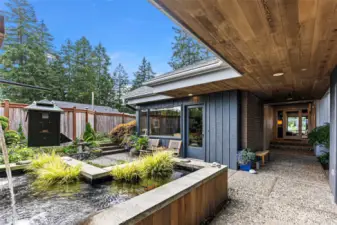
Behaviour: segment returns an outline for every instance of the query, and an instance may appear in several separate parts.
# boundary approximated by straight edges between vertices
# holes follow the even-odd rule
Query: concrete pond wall
[[[164,225],[179,224],[184,225],[195,224],[199,224],[212,215],[223,205],[227,199],[228,193],[228,169],[226,165],[219,167],[208,167],[200,169],[181,178],[176,180],[117,205],[103,211],[86,220],[82,225],[104,225],[127,224],[150,225],[159,224]]]

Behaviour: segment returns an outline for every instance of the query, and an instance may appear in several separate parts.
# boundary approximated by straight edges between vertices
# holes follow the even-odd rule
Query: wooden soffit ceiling
[[[4,16],[1,16],[0,14],[0,46],[1,48],[4,38],[5,29],[4,26]]]
[[[206,45],[220,57],[226,61],[234,68],[244,76],[223,82],[224,89],[241,89],[251,91],[260,97],[267,100],[283,100],[291,95],[295,99],[318,99],[322,97],[329,87],[329,76],[337,62],[337,0],[332,0],[151,0],[155,5],[170,16]],[[285,75],[274,78],[273,74],[281,72]],[[202,86],[203,90],[208,88]]]

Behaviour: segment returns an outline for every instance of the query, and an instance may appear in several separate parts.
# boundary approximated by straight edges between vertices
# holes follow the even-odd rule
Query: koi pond
[[[105,209],[148,191],[190,173],[188,170],[176,169],[170,178],[163,180],[144,180],[137,184],[122,183],[114,181],[107,181],[96,184],[89,184],[82,181],[69,185],[56,185],[47,189],[43,189],[33,186],[34,179],[27,174],[19,175],[13,177],[13,183],[16,202],[15,206],[17,212],[16,225],[49,225],[53,224],[62,225],[73,225],[78,223],[95,214],[99,211]],[[12,212],[10,192],[9,193],[7,178],[0,178],[0,224],[12,224]]]

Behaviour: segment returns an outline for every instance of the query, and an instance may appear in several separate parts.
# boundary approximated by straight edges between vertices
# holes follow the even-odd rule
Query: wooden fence
[[[114,127],[122,123],[126,123],[135,120],[135,115],[116,112],[111,113],[105,112],[98,112],[87,109],[78,109],[75,107],[71,108],[61,108],[65,111],[61,115],[61,123],[60,128],[61,132],[70,138],[75,139],[76,137],[80,138],[83,133],[85,129],[85,126],[88,121],[97,132],[107,133],[111,131]],[[29,105],[25,104],[15,103],[11,103],[7,100],[3,100],[5,101],[0,105],[0,115],[9,118],[9,129],[13,130],[17,130],[21,122],[25,135],[27,135],[28,131],[27,110],[26,112],[23,108]]]

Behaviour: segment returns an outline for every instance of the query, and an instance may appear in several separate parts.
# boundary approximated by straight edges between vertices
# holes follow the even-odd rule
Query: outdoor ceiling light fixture
[[[306,71],[308,69],[306,68],[302,68],[301,71]]]
[[[282,72],[277,72],[279,73],[274,73],[273,75],[274,77],[283,76],[285,74]]]
[[[193,96],[193,94],[191,93],[189,94],[187,95],[189,96]]]

